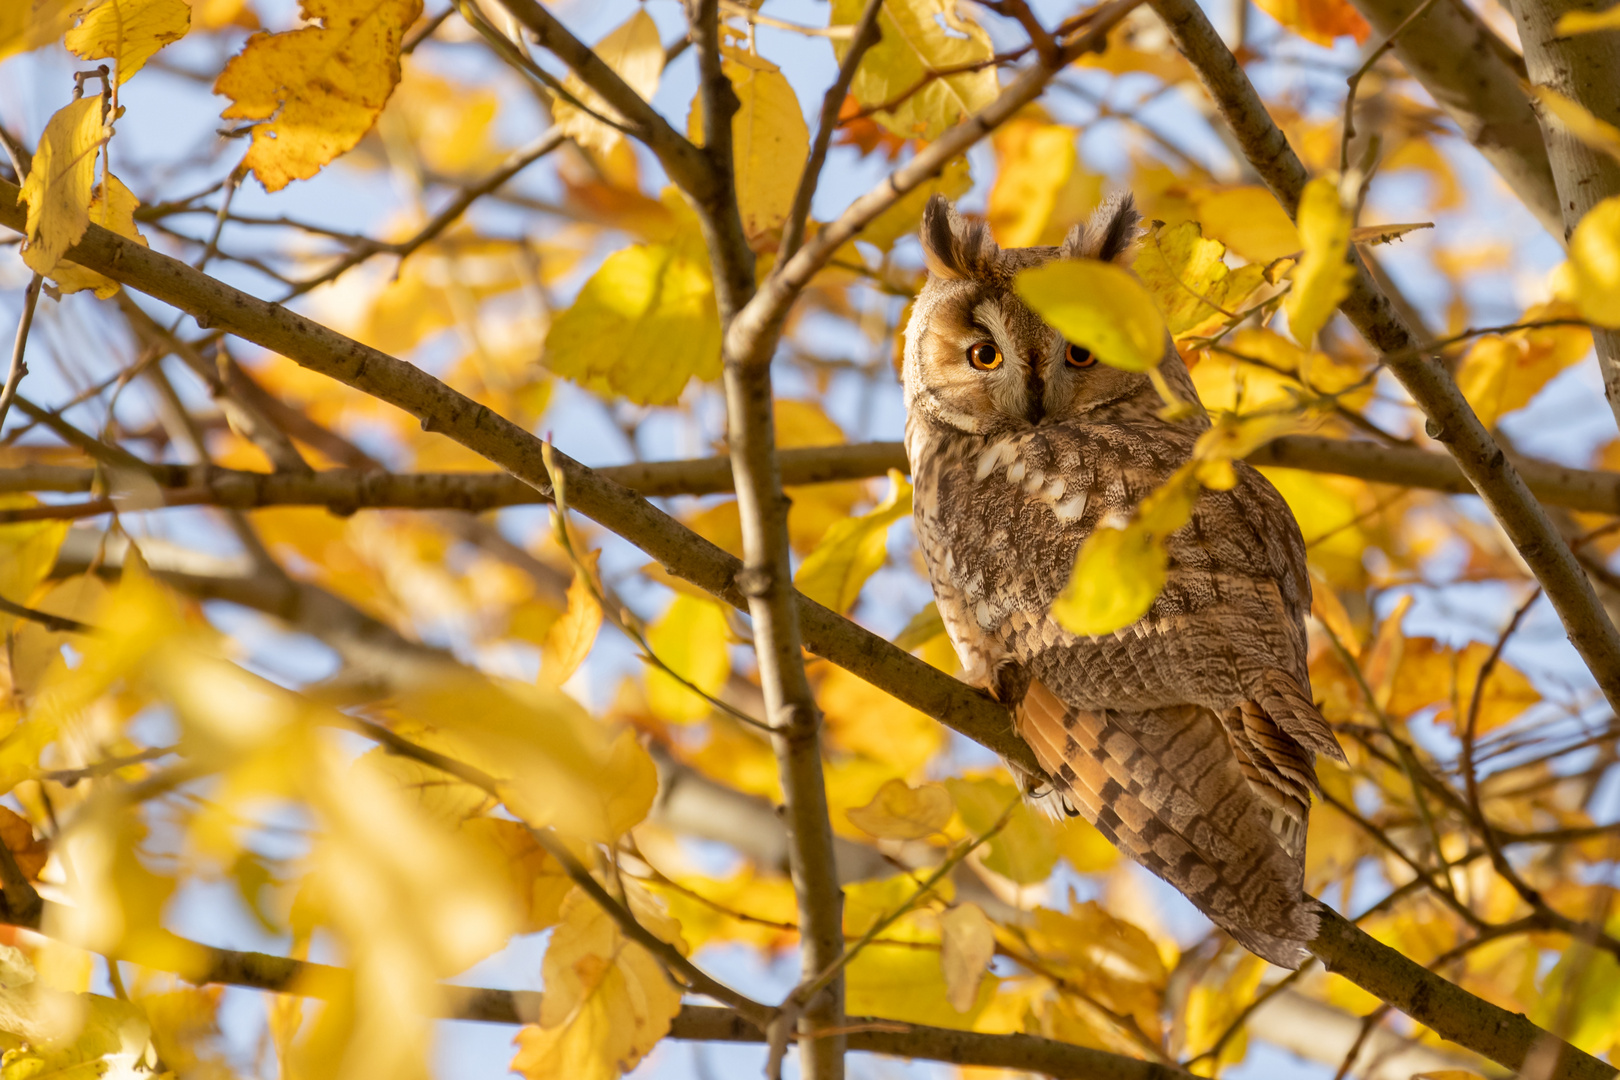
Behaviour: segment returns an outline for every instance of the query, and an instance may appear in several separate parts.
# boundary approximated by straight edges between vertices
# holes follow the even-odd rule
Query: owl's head
[[[933,196],[924,211],[921,236],[929,276],[914,305],[907,329],[902,375],[908,412],[923,415],[946,427],[974,434],[991,434],[1073,418],[1100,407],[1138,399],[1155,411],[1162,403],[1146,374],[1126,372],[1101,363],[1082,347],[1069,343],[1024,304],[1012,287],[1016,272],[1057,259],[1087,258],[1128,263],[1140,231],[1140,217],[1128,192],[1108,198],[1085,225],[1075,225],[1061,246],[1000,250],[983,221],[962,217],[942,196]],[[1167,337],[1162,373],[1183,400],[1196,401],[1186,370]]]

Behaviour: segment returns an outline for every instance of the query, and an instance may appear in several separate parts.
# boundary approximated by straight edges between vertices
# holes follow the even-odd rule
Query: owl
[[[1244,946],[1272,963],[1297,968],[1318,925],[1302,886],[1304,846],[1317,754],[1345,758],[1310,696],[1304,618],[1311,600],[1300,528],[1277,491],[1255,470],[1239,461],[1234,488],[1200,493],[1188,524],[1167,538],[1168,581],[1145,617],[1106,636],[1075,636],[1048,613],[1070,576],[1081,544],[1101,524],[1123,524],[1140,501],[1189,459],[1208,421],[1186,368],[1167,336],[1159,371],[1189,418],[1169,419],[1148,375],[1109,367],[1044,323],[1012,289],[1016,272],[1054,260],[1082,258],[1127,263],[1139,236],[1139,217],[1129,196],[1112,198],[1059,246],[1000,250],[982,222],[964,218],[937,195],[926,208],[920,233],[929,274],[906,328],[903,375],[916,531],[943,621],[970,681],[1005,703],[1052,785],[1029,793],[1053,810],[1082,816],[1131,857],[1174,886]]]

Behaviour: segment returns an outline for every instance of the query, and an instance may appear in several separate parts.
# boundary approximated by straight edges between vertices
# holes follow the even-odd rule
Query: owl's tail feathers
[[[1261,691],[1256,695],[1257,703],[1275,722],[1282,732],[1307,749],[1344,763],[1347,759],[1330,726],[1305,691],[1293,677],[1282,671],[1273,669],[1264,673]]]
[[[1017,728],[1053,779],[1062,797],[1125,853],[1184,893],[1196,906],[1252,952],[1282,967],[1295,968],[1309,956],[1304,946],[1316,936],[1318,921],[1302,893],[1303,859],[1286,851],[1270,827],[1271,810],[1260,801],[1241,771],[1219,720],[1208,709],[1186,706],[1143,713],[1094,712],[1069,707],[1039,681],[1033,681],[1016,712]]]

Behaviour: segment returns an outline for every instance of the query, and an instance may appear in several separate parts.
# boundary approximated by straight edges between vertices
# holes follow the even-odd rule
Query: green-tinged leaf
[[[867,53],[849,89],[863,107],[877,107],[904,97],[894,108],[876,112],[872,118],[899,137],[931,140],[966,116],[981,109],[996,97],[999,86],[992,60],[993,48],[988,34],[975,23],[960,16],[955,0],[886,0],[879,18],[881,38]],[[853,26],[865,7],[864,0],[833,0],[830,26]],[[841,62],[849,48],[848,37],[834,38],[833,49]],[[931,77],[938,71],[981,64],[985,66],[940,77]]]
[[[719,692],[730,672],[725,615],[717,603],[682,593],[677,595],[665,613],[648,631],[648,643],[655,656],[673,671],[706,694],[713,696]],[[649,666],[647,674],[648,705],[656,715],[674,723],[688,723],[706,718],[712,710],[710,702],[658,668]]]
[[[898,471],[890,470],[890,490],[884,501],[865,514],[836,523],[828,530],[815,550],[804,560],[795,576],[795,584],[807,597],[836,611],[846,612],[853,606],[865,582],[885,561],[888,528],[896,521],[912,512],[912,487]]]
[[[1291,334],[1302,346],[1309,348],[1349,290],[1353,269],[1346,261],[1352,224],[1350,213],[1341,200],[1337,184],[1329,177],[1319,177],[1307,183],[1299,204],[1297,222],[1303,246],[1303,254],[1293,273],[1293,286],[1284,302]]]
[[[976,837],[988,834],[1011,806],[1007,825],[988,842],[982,865],[1020,885],[1029,885],[1044,881],[1050,876],[1058,855],[1050,823],[1024,801],[1016,787],[1003,781],[982,777],[971,779],[953,778],[945,781],[968,832]]]
[[[1123,370],[1139,372],[1155,367],[1167,355],[1166,322],[1150,294],[1131,272],[1113,264],[1086,259],[1056,261],[1017,273],[1014,288],[1030,307],[1069,340],[1090,350],[1099,360]]]
[[[707,380],[720,376],[720,327],[712,281],[707,264],[667,244],[636,245],[610,255],[585,284],[572,305],[557,316],[546,337],[544,360],[553,372],[595,389],[618,393],[639,404],[667,404],[676,400],[692,377]]]

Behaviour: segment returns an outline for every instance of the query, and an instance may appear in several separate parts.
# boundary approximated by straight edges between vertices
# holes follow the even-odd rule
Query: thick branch
[[[1565,233],[1552,171],[1535,114],[1521,86],[1523,62],[1464,2],[1438,0],[1394,41],[1394,50],[1404,66],[1460,128],[1464,136],[1496,170],[1538,221],[1562,242]],[[1388,36],[1420,7],[1422,0],[1353,0],[1378,35]]]
[[[1545,591],[1569,637],[1611,706],[1620,711],[1620,638],[1581,567],[1506,455],[1484,428],[1443,364],[1425,359],[1425,351],[1374,284],[1353,248],[1347,259],[1355,272],[1341,311],[1374,348],[1423,412]],[[1150,0],[1193,66],[1253,167],[1292,217],[1309,175],[1255,91],[1246,74],[1193,0]]]
[[[1620,31],[1613,30],[1560,36],[1555,25],[1566,12],[1596,12],[1610,6],[1609,0],[1512,0],[1530,83],[1548,88],[1578,103],[1601,121],[1620,126]],[[1582,217],[1598,202],[1620,194],[1620,161],[1578,138],[1552,115],[1541,115],[1541,127],[1562,214],[1555,234],[1566,239]],[[1594,328],[1594,342],[1611,411],[1620,424],[1620,330]]]

